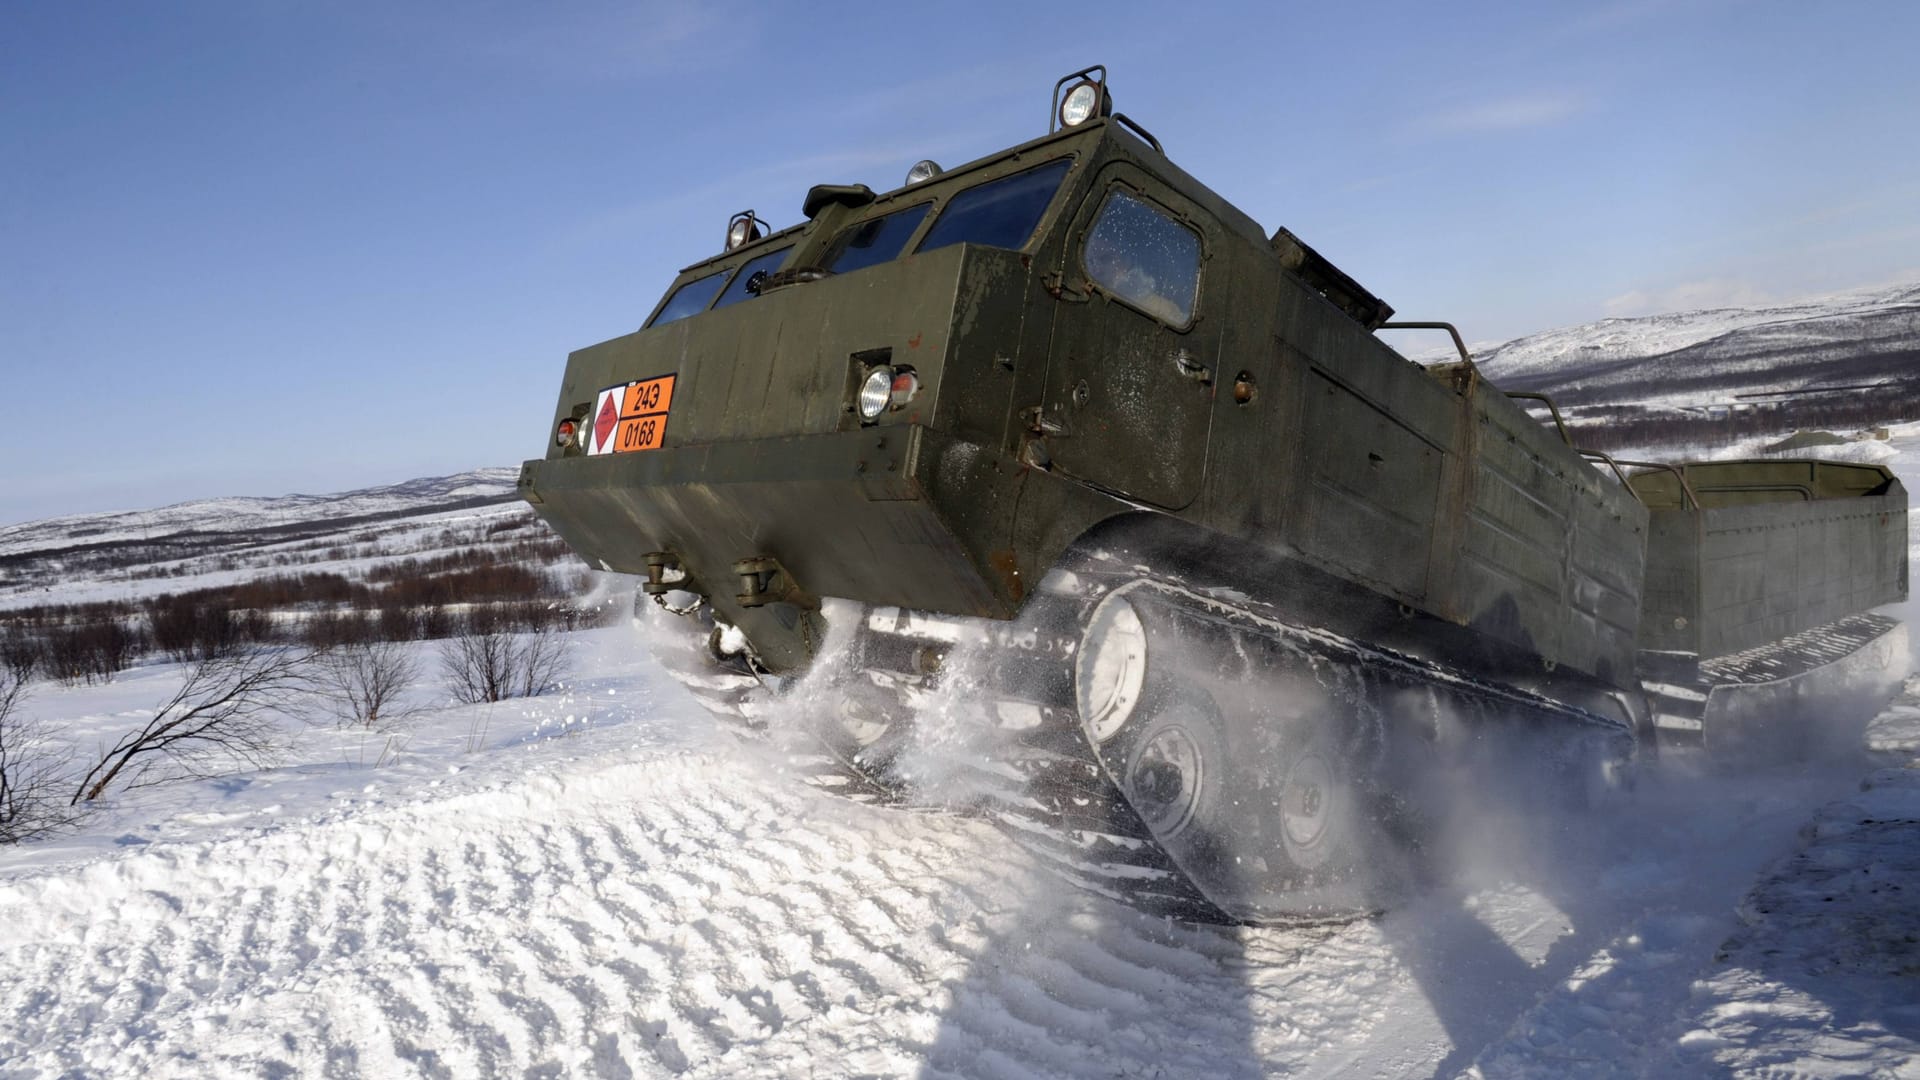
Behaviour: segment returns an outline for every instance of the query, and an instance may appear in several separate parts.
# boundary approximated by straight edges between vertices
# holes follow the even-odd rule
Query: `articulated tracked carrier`
[[[1271,233],[1170,162],[1153,135],[1112,108],[1102,67],[1060,80],[1049,134],[950,171],[922,161],[897,190],[821,185],[806,194],[803,224],[768,233],[752,211],[734,216],[724,253],[684,269],[642,328],[569,357],[546,456],[524,464],[519,491],[588,563],[645,577],[642,608],[672,628],[662,655],[696,693],[747,730],[797,726],[823,782],[869,800],[910,795],[914,746],[933,740],[985,748],[977,806],[1085,885],[1182,918],[1261,921],[1344,911],[1376,903],[1373,872],[1419,841],[1426,787],[1445,769],[1518,744],[1539,780],[1577,792],[1611,780],[1666,727],[1728,743],[1797,717],[1796,693],[1876,693],[1906,659],[1894,624],[1863,611],[1906,596],[1905,492],[1884,470],[1804,462],[1638,467],[1574,448],[1549,401],[1493,387],[1469,358],[1423,368],[1384,343],[1382,331],[1453,329],[1392,320],[1392,309],[1285,229]],[[794,681],[813,687],[813,708],[766,708]],[[970,708],[927,709],[942,693]]]

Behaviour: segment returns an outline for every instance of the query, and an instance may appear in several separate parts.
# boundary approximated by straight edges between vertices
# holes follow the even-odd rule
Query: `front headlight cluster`
[[[856,403],[859,416],[866,422],[876,421],[886,410],[904,408],[919,390],[919,379],[912,370],[881,364],[870,369],[862,381]]]

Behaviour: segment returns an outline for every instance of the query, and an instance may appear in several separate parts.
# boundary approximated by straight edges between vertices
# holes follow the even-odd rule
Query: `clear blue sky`
[[[677,268],[717,250],[729,212],[748,207],[787,225],[812,182],[894,184],[922,156],[952,165],[1042,132],[1052,80],[1088,62],[1108,63],[1118,106],[1157,132],[1173,158],[1271,228],[1286,224],[1412,318],[1449,318],[1480,342],[1607,316],[1778,298],[1920,276],[1920,4],[1652,0],[1607,4],[956,4],[340,3],[259,0],[93,3],[9,3],[0,25],[0,522],[217,495],[327,491],[516,461],[540,453],[565,353],[635,328]]]

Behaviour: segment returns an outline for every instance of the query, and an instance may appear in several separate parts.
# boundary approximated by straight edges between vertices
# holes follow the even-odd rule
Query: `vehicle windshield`
[[[1070,167],[1072,159],[1062,158],[1026,171],[975,186],[953,195],[917,250],[923,252],[958,243],[971,243],[1014,250],[1025,246]]]
[[[673,292],[658,313],[647,325],[651,327],[663,325],[705,311],[726,280],[727,272],[723,270],[685,283]]]
[[[931,203],[923,203],[884,216],[867,220],[854,225],[837,237],[829,249],[825,260],[826,268],[835,273],[846,273],[889,261],[897,256],[929,210]]]
[[[715,310],[758,296],[761,284],[784,260],[791,249],[790,245],[758,256],[741,267],[725,291],[713,305]]]

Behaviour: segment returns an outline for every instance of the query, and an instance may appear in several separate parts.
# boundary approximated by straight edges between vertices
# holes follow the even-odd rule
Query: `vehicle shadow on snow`
[[[940,990],[941,1020],[917,1075],[927,1080],[1046,1076],[1080,1077],[1157,1076],[1257,1077],[1271,1074],[1257,1049],[1255,1007],[1246,975],[1252,964],[1241,928],[1184,925],[1148,916],[1084,892],[1038,868],[1019,867],[1025,902],[976,915],[961,941],[948,939],[969,958],[966,970],[953,976]]]
[[[1075,1076],[1239,1076],[1368,1074],[1451,1077],[1469,1068],[1579,1069],[1594,1062],[1672,1061],[1692,974],[1711,961],[1756,873],[1793,841],[1812,808],[1846,791],[1850,767],[1743,775],[1720,774],[1684,759],[1649,769],[1639,788],[1584,807],[1547,781],[1496,791],[1483,774],[1458,776],[1462,804],[1430,838],[1431,875],[1381,915],[1320,927],[1207,927],[1165,922],[1080,891],[1040,867],[1009,856],[1007,906],[982,912],[948,938],[968,962],[939,992],[940,1028],[926,1048],[922,1077]]]
[[[1377,921],[1380,934],[1442,1031],[1448,1050],[1429,1075],[1449,1078],[1476,1064],[1496,1076],[1518,1071],[1592,1070],[1599,1061],[1625,1076],[1664,1062],[1679,1068],[1676,1014],[1688,1006],[1695,975],[1711,964],[1757,874],[1794,843],[1815,807],[1848,791],[1860,773],[1857,761],[1839,761],[1806,768],[1740,771],[1706,762],[1696,753],[1672,754],[1645,767],[1637,788],[1582,805],[1543,785],[1464,807],[1434,840],[1444,876]]]
[[[958,875],[947,919],[933,931],[957,964],[927,999],[938,1025],[915,1049],[923,1078],[1178,1076],[1255,1077],[1270,1073],[1257,1047],[1257,1013],[1246,973],[1274,960],[1253,954],[1246,928],[1191,925],[1156,917],[1073,883],[1070,876],[1099,880],[1114,869],[1090,853],[1075,853],[1056,836],[1038,841],[1006,811],[1029,796],[1025,774],[1010,763],[1023,758],[1009,732],[974,715],[984,695],[962,677],[951,677],[942,699],[926,709],[912,743],[893,760],[897,775],[908,777],[915,802],[1002,821],[994,864],[971,866]]]

